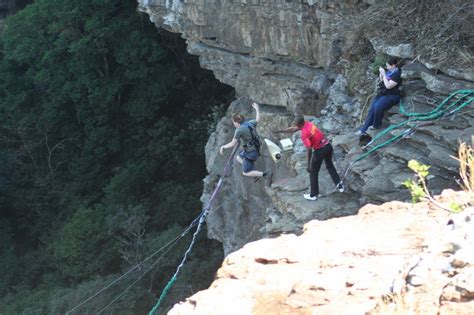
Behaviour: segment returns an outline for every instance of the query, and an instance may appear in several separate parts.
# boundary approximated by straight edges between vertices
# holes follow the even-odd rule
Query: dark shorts
[[[242,166],[242,170],[245,174],[253,170],[255,170],[255,168],[254,164],[258,157],[258,152],[256,150],[248,152],[242,151],[239,154],[243,161]]]

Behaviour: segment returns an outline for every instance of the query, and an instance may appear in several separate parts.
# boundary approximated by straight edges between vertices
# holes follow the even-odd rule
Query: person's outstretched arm
[[[260,114],[259,106],[258,104],[254,102],[252,105],[253,109],[254,108],[256,112],[256,117],[255,119],[257,123],[259,122],[261,117]]]
[[[225,149],[226,149],[234,147],[237,142],[237,139],[235,138],[233,138],[233,140],[226,144],[221,146],[219,152],[220,150],[220,154],[223,155],[224,148]]]
[[[300,128],[295,126],[293,126],[280,130],[272,130],[273,133],[292,133],[300,130]]]

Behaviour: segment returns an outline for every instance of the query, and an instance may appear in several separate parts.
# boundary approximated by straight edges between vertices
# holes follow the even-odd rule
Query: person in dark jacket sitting
[[[360,136],[365,135],[368,129],[376,129],[380,127],[384,116],[384,112],[400,102],[400,87],[402,82],[401,75],[401,70],[397,66],[397,61],[393,58],[389,58],[386,64],[387,70],[381,67],[379,69],[379,77],[380,81],[377,95],[371,104],[371,105],[364,124],[355,134]]]

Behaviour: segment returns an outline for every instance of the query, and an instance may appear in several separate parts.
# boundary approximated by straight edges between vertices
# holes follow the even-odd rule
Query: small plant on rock
[[[379,67],[385,67],[386,60],[389,57],[383,54],[378,54],[373,61],[369,66],[369,68],[374,75],[378,76],[379,74]]]
[[[410,160],[408,163],[408,167],[413,171],[414,171],[416,176],[416,180],[411,179],[407,179],[403,184],[408,188],[411,194],[412,198],[412,202],[416,203],[423,200],[429,194],[428,189],[426,183],[426,179],[429,174],[429,170],[430,166],[422,164],[415,160]]]
[[[426,199],[433,204],[438,207],[447,211],[452,212],[458,212],[462,211],[462,207],[458,204],[453,202],[447,207],[436,201],[432,196],[428,189],[426,180],[429,174],[429,170],[430,166],[422,164],[415,160],[410,160],[408,163],[408,167],[415,172],[416,177],[416,181],[411,179],[406,180],[403,184],[408,188],[411,194],[413,202],[418,202]]]

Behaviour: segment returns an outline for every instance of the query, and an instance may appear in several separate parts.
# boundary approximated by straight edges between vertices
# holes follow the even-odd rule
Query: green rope
[[[405,116],[409,117],[424,116],[435,114],[441,111],[441,110],[447,102],[448,102],[453,98],[460,94],[464,94],[454,103],[456,103],[463,99],[463,98],[468,96],[468,95],[473,93],[473,91],[471,90],[459,90],[454,92],[449,96],[440,104],[432,110],[429,112],[422,113],[412,112],[407,112],[404,107],[402,101],[400,101],[400,113]]]
[[[371,141],[371,144],[392,130],[405,126],[414,121],[427,121],[439,119],[447,113],[450,114],[457,112],[467,106],[474,101],[474,97],[471,97],[466,100],[460,105],[458,105],[461,101],[474,94],[474,90],[459,90],[452,93],[439,105],[434,109],[429,112],[424,113],[408,112],[405,109],[401,100],[400,103],[400,113],[410,119],[388,127],[384,130],[376,135]],[[354,162],[362,160],[375,151],[395,141],[414,129],[412,126],[411,128],[394,136],[382,143],[377,145],[368,151],[360,155]],[[446,107],[445,107],[455,96],[457,99]]]
[[[166,286],[163,290],[158,301],[149,313],[149,315],[153,315],[156,312],[165,296],[166,296],[168,292],[176,280],[177,279],[177,275],[175,273]]]
[[[360,155],[355,161],[359,161],[363,159],[375,151],[387,145],[404,136],[405,134],[405,132],[403,132],[393,137],[386,141],[374,147],[368,151]]]

